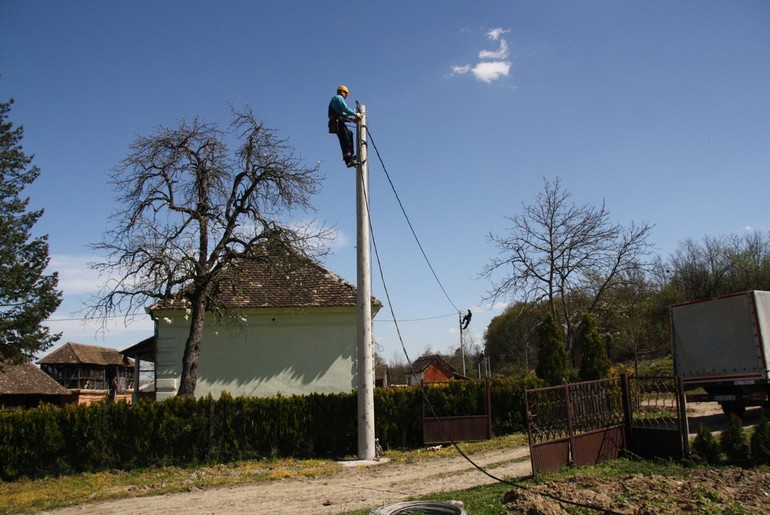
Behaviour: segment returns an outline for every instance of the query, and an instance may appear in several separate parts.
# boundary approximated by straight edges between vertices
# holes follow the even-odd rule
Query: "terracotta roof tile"
[[[132,361],[124,356],[117,350],[109,348],[72,342],[68,342],[36,362],[39,364],[83,364],[107,366],[108,365],[114,365],[133,366]]]
[[[235,260],[224,272],[217,289],[212,294],[218,302],[230,309],[257,308],[269,308],[353,307],[357,306],[357,290],[354,285],[328,270],[314,260],[290,250],[282,249],[280,256],[272,255],[268,258],[264,250],[258,249],[251,256]],[[374,306],[382,306],[381,302],[374,298],[372,300]],[[157,308],[163,305],[159,303],[153,307]],[[166,307],[179,307],[172,305],[166,304]]]
[[[412,364],[412,368],[416,373],[423,372],[429,365],[434,363],[446,369],[451,372],[455,371],[454,367],[440,356],[438,355],[427,355],[417,358]]]
[[[36,367],[31,363],[25,363],[18,365],[2,362],[0,365],[0,395],[40,394],[47,395],[69,395],[69,391],[62,386],[47,374]]]

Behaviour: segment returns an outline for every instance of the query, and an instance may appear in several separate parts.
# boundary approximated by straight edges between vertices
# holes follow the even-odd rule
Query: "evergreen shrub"
[[[720,434],[720,446],[729,461],[737,463],[744,463],[748,461],[750,451],[748,438],[743,428],[741,420],[738,416],[731,414],[727,428]]]
[[[172,465],[183,466],[282,456],[349,456],[357,450],[357,394],[312,394],[304,396],[279,396],[268,398],[233,397],[225,393],[218,399],[176,397],[158,402],[142,400],[133,405],[101,402],[90,405],[43,406],[26,410],[0,412],[0,479],[10,480],[23,476],[39,476],[88,471]],[[414,448],[422,445],[422,414],[431,414],[418,386],[404,388],[375,389],[375,434],[384,448]],[[492,432],[497,435],[526,430],[524,390],[544,385],[543,381],[531,376],[521,378],[494,379],[491,383]],[[457,382],[441,385],[428,385],[424,391],[439,416],[486,414],[486,390],[483,382]]]
[[[762,415],[757,425],[752,432],[750,439],[750,451],[752,462],[758,465],[766,465],[770,464],[770,423],[766,417]]]
[[[719,443],[706,424],[701,423],[692,445],[693,457],[697,460],[710,464],[719,464],[721,452]]]

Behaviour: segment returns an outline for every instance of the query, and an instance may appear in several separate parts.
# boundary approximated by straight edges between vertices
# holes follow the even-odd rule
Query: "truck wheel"
[[[720,403],[724,414],[728,416],[733,415],[733,414],[739,417],[743,416],[745,412],[746,406],[740,402],[734,401]]]

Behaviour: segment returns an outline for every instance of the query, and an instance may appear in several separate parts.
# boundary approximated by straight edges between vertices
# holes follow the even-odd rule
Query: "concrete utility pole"
[[[463,314],[459,313],[460,342],[460,346],[462,361],[462,370],[463,376],[466,376],[466,363],[465,356],[464,341],[463,334],[464,330],[463,326],[464,326]]]
[[[372,460],[375,456],[374,402],[373,398],[374,380],[374,363],[372,338],[371,288],[370,233],[368,183],[366,112],[364,105],[358,105],[361,118],[357,133],[358,160],[361,164],[356,167],[357,245],[357,299],[358,307],[357,330],[357,364],[358,386],[357,398],[358,418],[358,460]]]

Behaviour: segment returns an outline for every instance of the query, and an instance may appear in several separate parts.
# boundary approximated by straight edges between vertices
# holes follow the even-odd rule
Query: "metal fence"
[[[491,410],[491,386],[489,381],[452,382],[423,384],[427,398],[423,400],[423,440],[426,445],[441,444],[447,444],[453,442],[486,440],[491,438],[492,415]],[[431,390],[440,391],[448,386],[462,384],[475,388],[477,395],[476,409],[479,413],[461,415],[444,413],[439,406],[437,413],[435,405],[429,408],[426,404],[431,396]]]
[[[675,378],[627,377],[622,377],[528,390],[525,394],[532,465],[533,472],[553,472],[568,464],[579,466],[594,464],[617,457],[626,450],[645,457],[656,456],[682,456],[686,451],[687,431],[681,387]],[[684,420],[684,427],[679,420]]]

